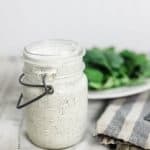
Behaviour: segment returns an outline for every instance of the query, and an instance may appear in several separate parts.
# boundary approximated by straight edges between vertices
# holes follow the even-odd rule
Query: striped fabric
[[[97,122],[97,128],[96,130],[101,140],[101,143],[106,145],[111,144],[116,144],[118,150],[122,150],[141,149],[150,149],[150,122],[144,120],[144,116],[148,114],[150,111],[150,105],[149,92],[146,92],[141,94],[128,97],[121,99],[116,100],[112,100],[106,109]]]

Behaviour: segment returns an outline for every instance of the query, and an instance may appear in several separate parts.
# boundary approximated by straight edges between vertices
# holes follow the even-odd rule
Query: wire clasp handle
[[[34,98],[23,104],[21,104],[23,96],[23,94],[22,92],[18,100],[16,108],[19,109],[20,109],[27,106],[40,99],[46,95],[48,94],[52,94],[54,93],[54,89],[52,85],[47,85],[45,79],[46,79],[46,75],[45,73],[42,77],[42,83],[43,83],[42,85],[38,84],[32,84],[24,83],[22,79],[25,75],[24,73],[20,75],[19,79],[19,83],[24,86],[31,87],[39,88],[43,88],[46,90],[38,96]]]

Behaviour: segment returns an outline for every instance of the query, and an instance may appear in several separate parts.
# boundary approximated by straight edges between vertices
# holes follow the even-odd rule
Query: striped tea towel
[[[97,134],[100,139],[101,144],[110,145],[116,145],[116,149],[119,150],[130,150],[135,149],[133,150],[146,149],[150,149],[150,122],[143,119],[150,111],[150,105],[149,92],[146,92],[141,94],[128,97],[115,100],[112,100],[104,112],[99,119],[97,123],[97,127],[96,130]]]

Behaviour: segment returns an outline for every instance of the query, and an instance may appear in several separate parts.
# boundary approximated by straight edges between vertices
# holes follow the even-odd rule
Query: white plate
[[[150,90],[150,79],[147,79],[145,82],[139,85],[129,86],[127,86],[115,88],[105,90],[97,91],[89,91],[88,94],[88,98],[91,100],[103,100],[117,98],[121,97],[128,96],[140,93],[145,91]]]

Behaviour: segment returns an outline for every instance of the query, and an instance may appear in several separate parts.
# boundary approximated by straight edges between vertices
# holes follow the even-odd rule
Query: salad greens
[[[93,47],[95,48],[88,49],[84,57],[84,61],[86,65],[85,72],[87,76],[89,89],[96,90],[105,89],[122,86],[129,85],[139,84],[143,82],[144,82],[145,79],[150,77],[150,58],[145,54],[139,54],[130,50],[126,49],[121,51],[122,52],[117,52],[115,48],[114,47],[110,47],[102,49],[101,48]]]

